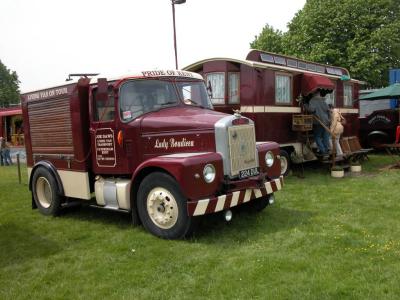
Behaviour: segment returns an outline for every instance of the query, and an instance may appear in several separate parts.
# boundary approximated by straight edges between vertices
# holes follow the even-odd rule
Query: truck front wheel
[[[167,239],[175,239],[187,237],[192,232],[193,226],[193,219],[187,215],[186,200],[182,194],[176,181],[167,174],[157,172],[147,176],[140,185],[137,198],[138,202],[137,204],[139,216],[144,227],[153,234],[159,237]]]
[[[58,193],[56,181],[53,175],[46,169],[42,167],[35,170],[32,180],[32,191],[33,197],[37,207],[42,214],[47,215],[52,215],[54,216],[58,214],[61,208],[61,201],[62,197]]]
[[[280,157],[281,171],[281,175],[286,176],[289,174],[290,168],[290,157],[287,151],[283,150],[281,150],[280,153]]]

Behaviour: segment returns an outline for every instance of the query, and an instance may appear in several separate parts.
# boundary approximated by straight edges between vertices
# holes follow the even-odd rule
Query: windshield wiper
[[[174,101],[168,101],[170,102],[162,103],[161,106],[172,105],[170,104],[175,104],[178,102]]]

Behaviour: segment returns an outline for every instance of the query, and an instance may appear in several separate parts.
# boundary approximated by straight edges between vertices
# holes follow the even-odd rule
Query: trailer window
[[[346,107],[352,107],[353,101],[352,89],[352,85],[348,84],[344,84],[343,98],[345,108]]]
[[[210,73],[206,75],[207,86],[211,86],[211,100],[213,104],[225,104],[225,73],[220,72],[218,73]]]
[[[237,104],[241,101],[240,100],[240,75],[239,73],[229,73],[228,78],[228,82],[229,100],[228,98],[229,104]]]
[[[336,96],[335,94],[335,90],[334,90],[330,93],[326,94],[325,99],[325,100],[328,105],[333,105],[331,106],[335,107],[335,100]]]
[[[94,121],[99,121],[101,122],[114,120],[115,112],[114,99],[114,95],[112,89],[113,88],[109,88],[108,93],[108,97],[109,98],[104,101],[97,99],[97,89],[93,90],[93,109],[94,115],[93,117]]]
[[[280,74],[276,74],[275,79],[275,102],[279,104],[289,104],[292,102],[291,83],[291,76],[287,75]]]

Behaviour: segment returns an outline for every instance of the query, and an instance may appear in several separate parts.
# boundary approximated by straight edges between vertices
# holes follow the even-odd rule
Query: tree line
[[[388,69],[393,68],[400,68],[400,0],[308,0],[303,8],[297,12],[289,23],[287,32],[280,31],[267,24],[250,44],[251,48],[294,56],[299,58],[329,65],[333,65],[347,68],[353,77],[367,82],[367,87],[380,87],[388,85]],[[16,72],[9,70],[0,60],[0,107],[6,107],[10,105],[19,103],[19,80]]]
[[[368,87],[380,87],[388,85],[388,69],[393,68],[400,68],[400,0],[308,0],[304,6],[289,23],[287,32],[280,31],[267,24],[250,44],[252,48],[267,51],[289,55],[308,60],[329,65],[333,65],[347,68],[354,78],[366,81]]]
[[[19,82],[17,73],[8,69],[0,60],[0,108],[9,106],[12,104],[17,104],[20,102],[19,89]]]

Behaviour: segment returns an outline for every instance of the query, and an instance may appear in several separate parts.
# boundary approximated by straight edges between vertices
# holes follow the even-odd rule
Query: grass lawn
[[[381,155],[370,155],[370,162],[364,162],[362,175],[333,180],[325,169],[307,166],[304,179],[291,175],[286,179],[284,189],[276,195],[276,203],[259,214],[245,212],[234,215],[232,222],[228,224],[215,216],[203,220],[196,234],[191,240],[179,241],[161,240],[149,234],[141,227],[132,228],[129,215],[89,208],[70,209],[59,217],[46,217],[31,208],[31,198],[27,185],[26,170],[23,171],[23,184],[18,184],[16,167],[0,167],[0,299],[224,299],[399,299],[400,292],[400,170],[379,170],[383,166],[392,162],[389,157]]]

